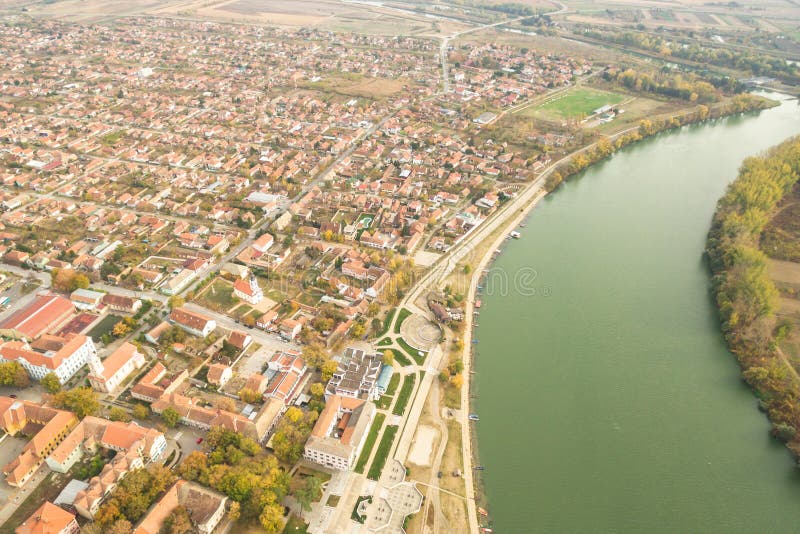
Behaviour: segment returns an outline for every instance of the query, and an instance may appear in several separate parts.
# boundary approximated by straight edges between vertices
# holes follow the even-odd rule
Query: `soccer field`
[[[548,118],[561,119],[581,118],[589,115],[595,110],[605,105],[613,105],[624,101],[624,96],[618,94],[584,88],[576,88],[534,109],[535,113]]]

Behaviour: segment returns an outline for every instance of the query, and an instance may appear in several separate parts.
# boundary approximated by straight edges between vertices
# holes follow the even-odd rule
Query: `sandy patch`
[[[434,441],[437,437],[438,431],[433,427],[425,425],[420,425],[417,430],[414,442],[412,446],[411,452],[408,457],[409,462],[419,466],[429,466],[431,461],[433,450]]]
[[[772,260],[770,263],[770,275],[775,281],[791,284],[796,284],[800,285],[800,263],[776,260]]]
[[[414,259],[415,265],[426,267],[432,265],[437,259],[441,257],[441,254],[429,251],[421,250],[415,254]]]
[[[264,297],[258,304],[252,307],[261,313],[265,313],[271,309],[276,306],[276,302],[266,297]]]

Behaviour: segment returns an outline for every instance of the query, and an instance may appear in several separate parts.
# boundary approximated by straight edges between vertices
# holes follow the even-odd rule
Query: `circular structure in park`
[[[409,345],[420,350],[429,350],[439,342],[441,338],[441,331],[438,325],[431,322],[423,316],[417,314],[413,314],[404,320],[401,326],[401,336]]]

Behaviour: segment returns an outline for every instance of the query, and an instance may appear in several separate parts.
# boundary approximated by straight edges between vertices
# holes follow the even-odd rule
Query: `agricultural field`
[[[398,93],[407,85],[412,83],[402,79],[376,78],[370,78],[358,75],[353,75],[349,77],[337,76],[328,77],[320,81],[307,84],[307,88],[327,92],[334,93],[345,96],[364,97],[376,99],[388,97]]]

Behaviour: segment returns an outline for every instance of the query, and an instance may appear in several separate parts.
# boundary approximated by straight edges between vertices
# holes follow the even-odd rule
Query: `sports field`
[[[613,105],[622,102],[625,97],[618,94],[581,87],[573,89],[537,107],[533,111],[544,118],[559,119],[578,119],[588,116],[595,110],[605,105]]]

